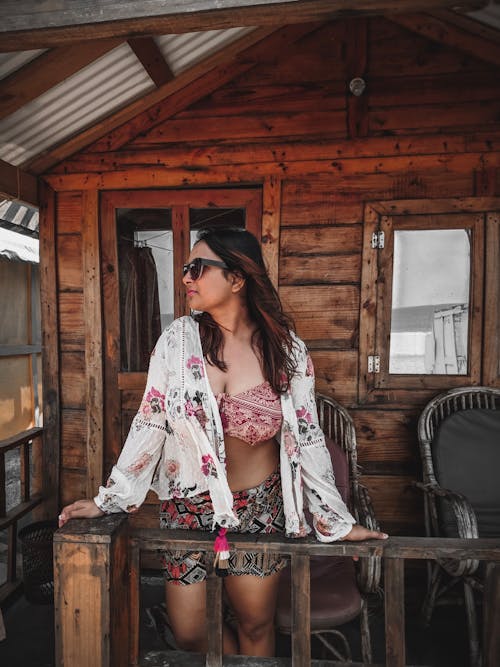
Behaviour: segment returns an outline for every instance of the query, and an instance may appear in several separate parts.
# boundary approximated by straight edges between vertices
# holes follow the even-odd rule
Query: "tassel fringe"
[[[227,529],[225,528],[220,528],[214,543],[214,550],[215,554],[214,565],[216,575],[222,577],[228,576],[229,556],[230,556],[229,545],[226,537]]]

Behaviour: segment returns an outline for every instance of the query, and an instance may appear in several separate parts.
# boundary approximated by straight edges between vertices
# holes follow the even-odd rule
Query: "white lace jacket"
[[[101,487],[94,501],[104,512],[137,511],[151,487],[162,499],[193,496],[209,489],[214,509],[214,524],[230,528],[239,522],[232,508],[233,500],[225,472],[225,453],[223,431],[216,400],[208,382],[197,322],[187,315],[174,321],[161,335],[152,354],[144,396],[117,463],[113,469],[105,487]],[[330,457],[318,422],[314,390],[314,369],[304,343],[294,335],[297,370],[288,392],[281,396],[283,419],[280,435],[280,467],[287,536],[305,536],[311,530],[303,515],[304,495],[312,516],[317,537],[322,541],[333,541],[344,537],[355,522],[341,498],[336,486]]]

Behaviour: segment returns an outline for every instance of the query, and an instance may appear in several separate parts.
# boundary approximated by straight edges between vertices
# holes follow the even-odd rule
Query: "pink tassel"
[[[229,551],[229,544],[226,537],[227,529],[225,528],[220,528],[214,543],[215,558],[214,563],[215,571],[217,575],[223,577],[228,575],[228,564],[230,552]]]

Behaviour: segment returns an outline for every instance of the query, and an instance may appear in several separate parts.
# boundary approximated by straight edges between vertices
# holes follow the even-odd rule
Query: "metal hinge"
[[[380,356],[376,355],[368,355],[368,373],[380,373]]]
[[[385,244],[385,233],[382,231],[378,232],[373,232],[372,235],[371,243],[371,247],[375,249],[383,249]]]

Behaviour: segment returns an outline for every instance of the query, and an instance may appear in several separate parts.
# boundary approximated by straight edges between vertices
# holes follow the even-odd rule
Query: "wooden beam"
[[[55,46],[85,40],[120,36],[126,38],[146,35],[187,32],[247,26],[273,26],[351,16],[368,15],[436,9],[457,6],[456,0],[270,0],[258,4],[253,0],[147,0],[140,2],[111,0],[100,2],[98,11],[86,0],[62,0],[56,3],[41,3],[37,0],[3,0],[0,6],[0,34],[2,38],[2,51],[21,50]],[[478,8],[487,5],[486,0],[462,0],[459,8]]]
[[[20,201],[33,206],[39,206],[38,189],[37,177],[7,162],[0,160],[0,194],[9,199]]]
[[[42,336],[43,353],[42,358],[43,394],[43,437],[42,458],[44,509],[47,517],[56,516],[59,510],[60,433],[60,394],[58,312],[57,302],[56,247],[56,193],[43,181],[40,190],[40,273]]]
[[[159,87],[169,82],[174,78],[174,74],[165,60],[161,51],[155,41],[152,37],[129,38],[128,43],[131,48],[156,86]]]
[[[262,52],[271,47],[263,40],[271,35],[276,34],[281,43],[293,41],[316,28],[318,24],[307,24],[303,26],[291,26],[280,31],[265,28],[253,31],[182,73],[173,80],[123,108],[85,131],[29,161],[24,167],[33,173],[43,173],[62,160],[116,130],[115,135],[106,137],[106,150],[115,150],[128,141],[145,127],[169,117],[228,81],[232,78],[258,64],[262,59]],[[119,129],[133,118],[134,122],[133,127],[127,127],[125,136]]]
[[[26,104],[119,45],[122,40],[113,39],[85,43],[51,49],[2,80],[0,96],[0,120],[13,113]]]
[[[389,16],[390,20],[407,29],[431,40],[459,50],[485,62],[500,66],[500,42],[486,39],[484,33],[478,32],[476,27],[477,21],[469,20],[462,16],[457,16],[457,21],[449,22],[450,11],[445,17],[425,13],[421,14],[410,14]],[[466,27],[470,25],[470,30]],[[492,35],[491,31],[487,34]]]

